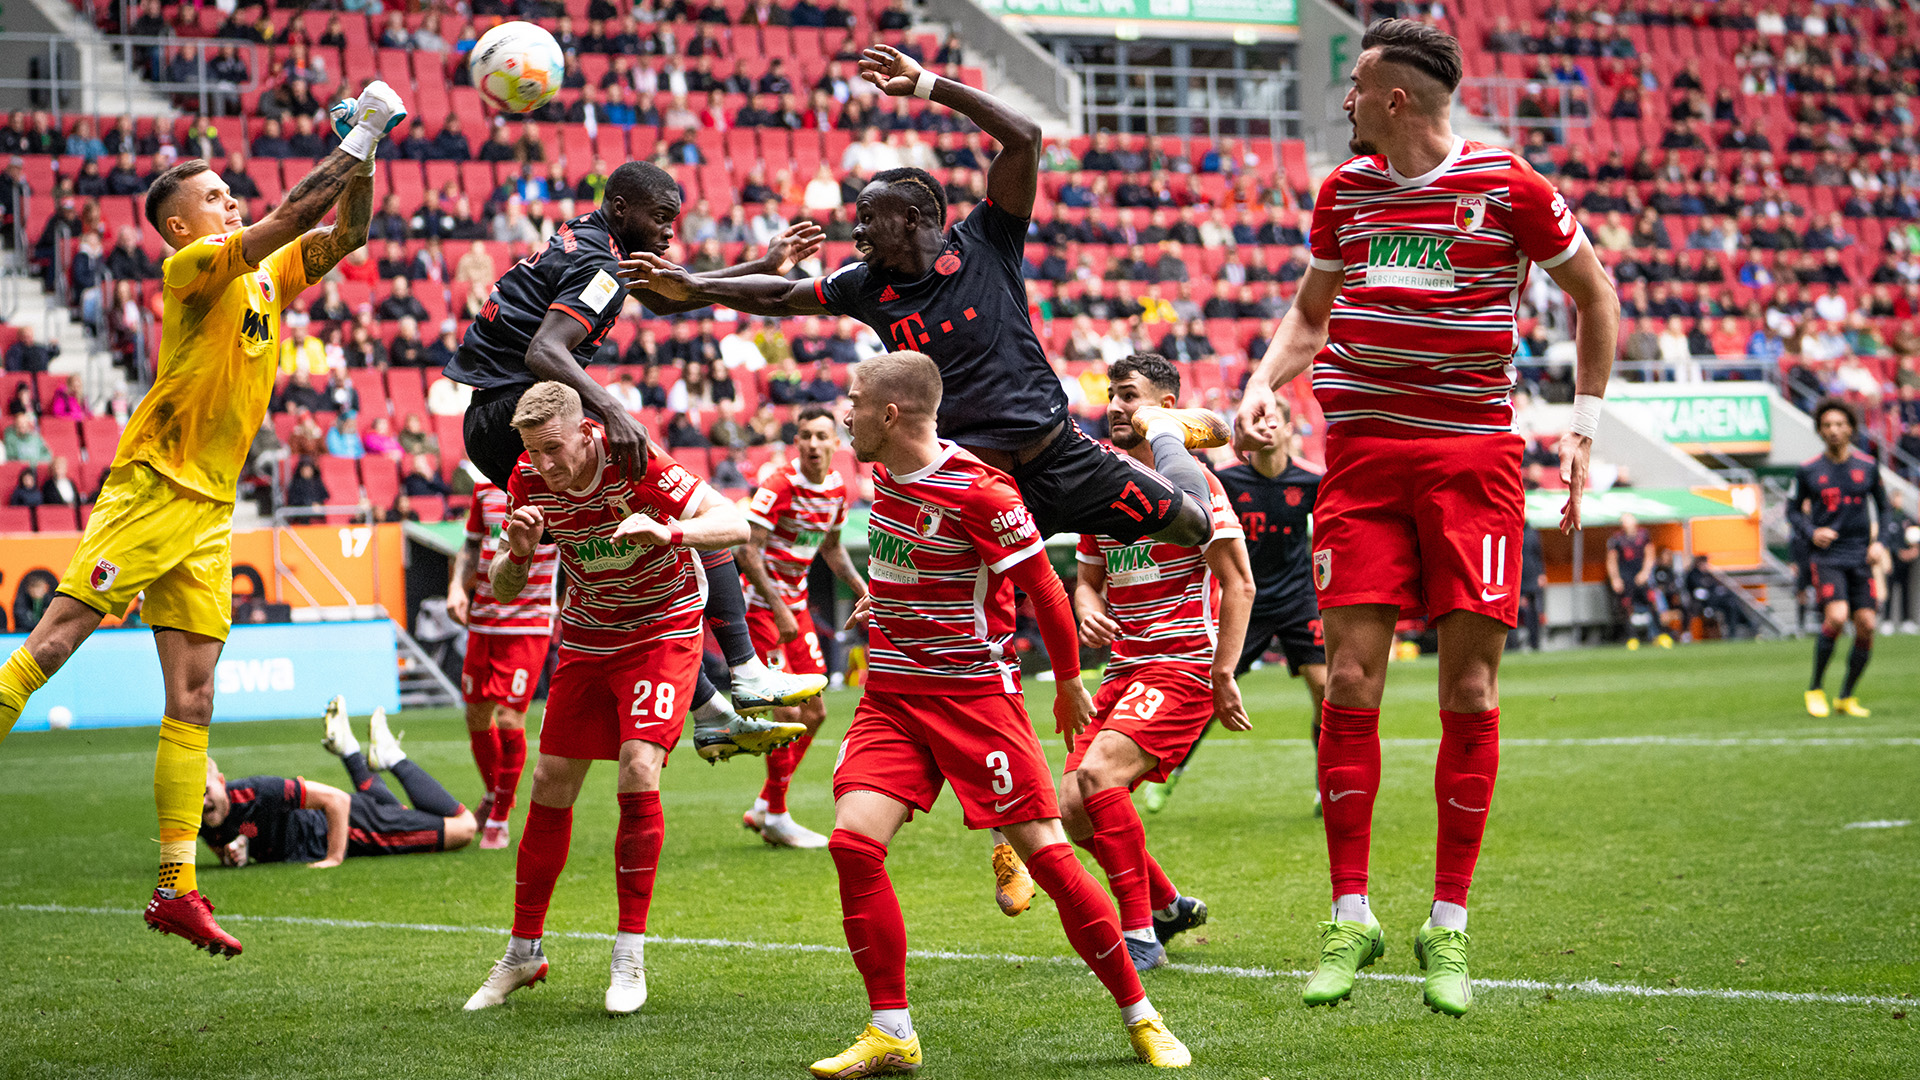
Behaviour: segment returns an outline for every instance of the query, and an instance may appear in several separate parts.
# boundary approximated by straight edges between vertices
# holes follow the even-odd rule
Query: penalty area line
[[[1567,983],[1525,979],[1475,978],[1474,988],[1654,998],[1681,998],[1797,1004],[1877,1005],[1913,1005],[1913,1000],[1894,996],[1711,988],[1655,987],[1588,980]],[[464,925],[378,921],[283,915],[222,914],[220,920],[324,928],[506,936],[506,928]],[[744,951],[845,954],[845,946],[647,934],[649,944]],[[909,958],[968,962],[1027,963],[1083,966],[1077,957],[963,952],[909,949]],[[1175,962],[1166,969],[1193,975],[1246,979],[1307,979],[1310,971]],[[4,904],[0,911],[44,914],[138,916],[141,910],[52,904]],[[614,934],[584,931],[550,931],[544,936],[572,940],[613,942]],[[1423,983],[1421,975],[1360,972],[1361,980],[1413,984]]]

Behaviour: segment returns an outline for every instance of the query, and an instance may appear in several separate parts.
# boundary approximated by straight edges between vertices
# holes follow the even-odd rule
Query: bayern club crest
[[[923,537],[932,537],[938,533],[944,516],[944,509],[938,506],[923,503],[916,518],[915,531]]]
[[[1458,230],[1470,233],[1478,231],[1485,222],[1487,206],[1485,196],[1463,195],[1457,198],[1453,224]]]
[[[1285,490],[1284,497],[1285,504],[1291,507],[1296,507],[1300,505],[1303,497],[1300,489],[1296,487],[1290,487]]]

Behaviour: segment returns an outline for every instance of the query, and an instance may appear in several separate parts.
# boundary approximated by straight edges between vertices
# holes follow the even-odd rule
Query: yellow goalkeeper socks
[[[170,718],[163,718],[154,769],[154,790],[159,822],[161,853],[158,887],[166,895],[183,895],[196,889],[195,842],[202,812],[207,779],[208,727],[184,723]]]
[[[48,678],[24,645],[16,649],[0,669],[0,741],[3,741],[17,721],[30,695],[42,687]]]

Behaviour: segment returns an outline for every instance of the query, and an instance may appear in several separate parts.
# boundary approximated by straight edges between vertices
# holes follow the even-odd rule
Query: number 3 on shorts
[[[671,720],[675,693],[675,688],[671,682],[663,681],[656,685],[644,679],[636,682],[634,689],[634,700],[629,714],[636,717],[647,715],[651,690],[652,715],[662,721]]]
[[[1012,792],[1014,785],[1009,766],[1009,760],[1006,752],[996,751],[985,756],[984,763],[993,773],[994,778],[990,789],[997,795],[1005,795]]]

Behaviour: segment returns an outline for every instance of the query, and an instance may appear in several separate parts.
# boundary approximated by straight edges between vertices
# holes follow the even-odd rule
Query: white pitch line
[[[1588,980],[1576,983],[1555,983],[1536,980],[1474,978],[1475,988],[1658,998],[1662,997],[1771,1002],[1795,1004],[1914,1005],[1913,999],[1894,996],[1680,987],[1653,987]],[[300,916],[223,914],[221,920],[346,929],[366,929],[503,936],[510,932],[503,928],[426,923],[389,922]],[[648,935],[648,943],[751,951],[844,954],[845,946]],[[1082,966],[1077,957],[955,952],[944,950],[908,950],[909,958],[957,961],[984,961],[1019,964],[1038,963]],[[1223,965],[1171,963],[1166,968],[1190,974],[1249,979],[1307,979],[1312,972]],[[0,910],[33,913],[129,916],[141,915],[140,910],[46,904],[6,904]],[[612,942],[613,934],[581,931],[549,931],[546,936],[568,939]],[[1381,982],[1422,983],[1418,975],[1361,972],[1358,978]]]
[[[1903,827],[1913,824],[1910,819],[1887,820],[1883,819],[1850,823],[1842,827],[1846,829],[1890,829]]]

